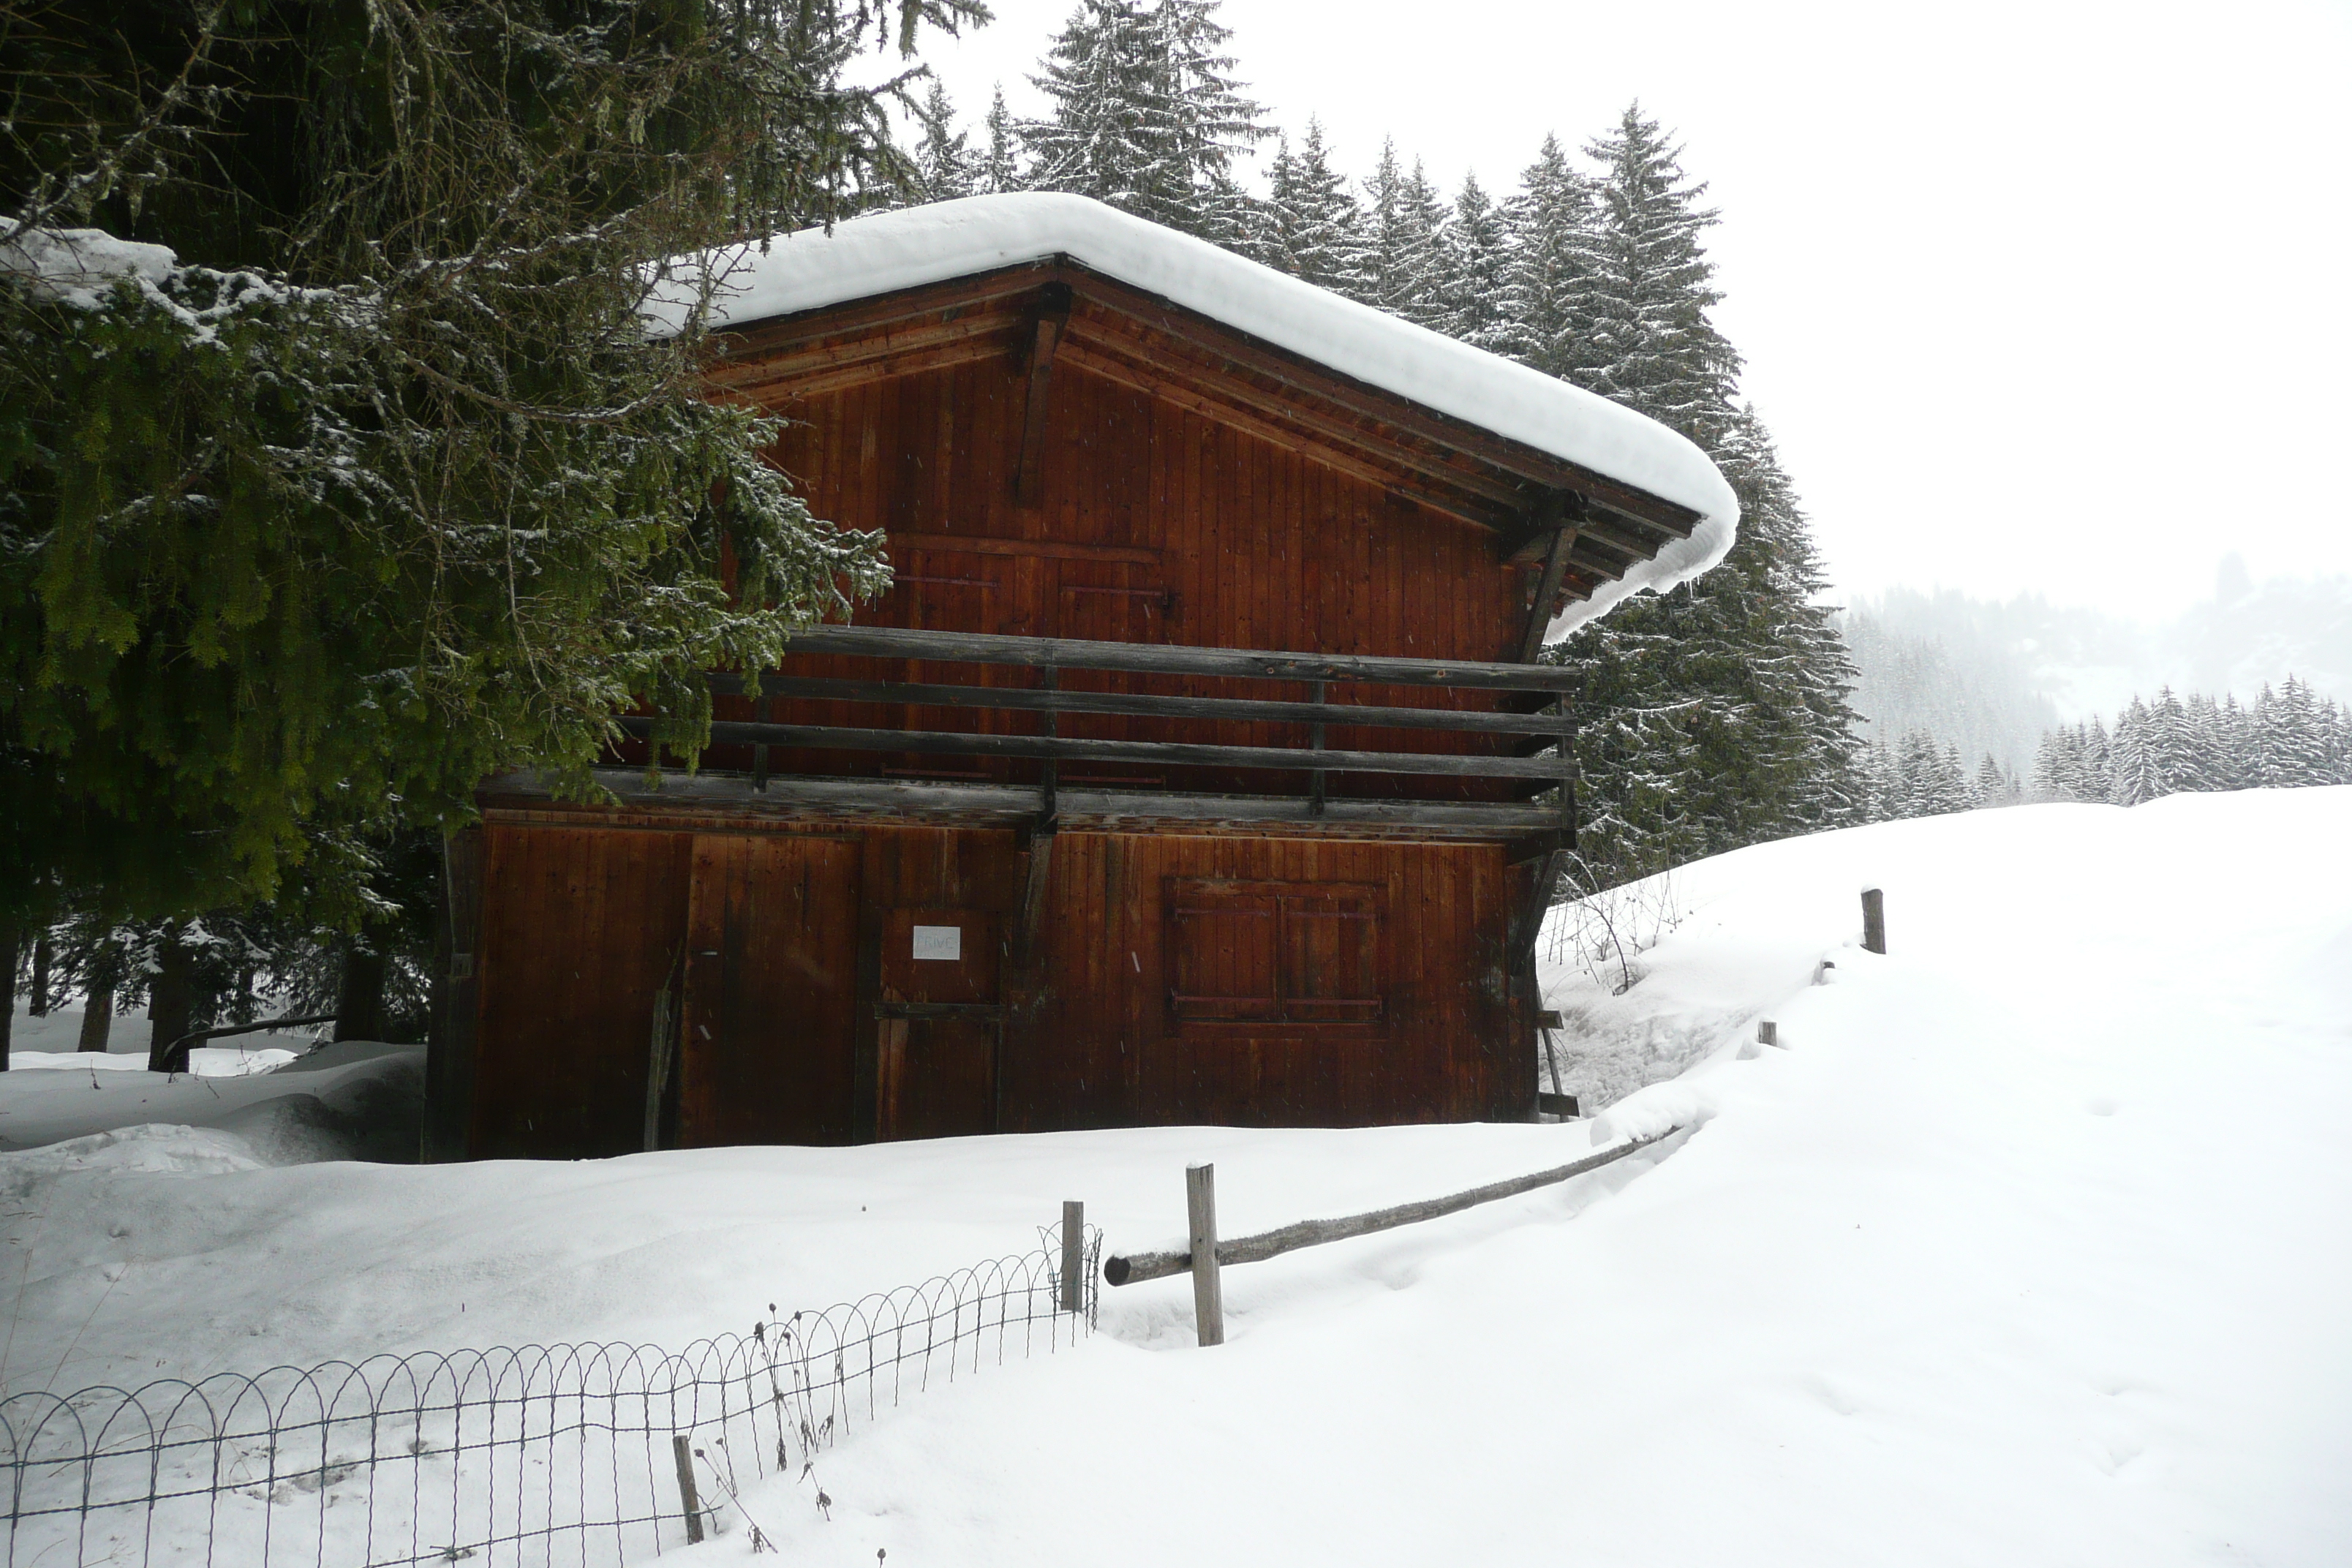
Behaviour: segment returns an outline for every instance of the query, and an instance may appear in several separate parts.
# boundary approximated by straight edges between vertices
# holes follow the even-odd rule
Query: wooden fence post
[[[683,1505],[687,1540],[689,1544],[702,1542],[704,1532],[693,1466],[693,1457],[689,1435],[678,1434],[673,1436],[673,1448],[678,1483]]]
[[[1864,918],[1864,946],[1866,951],[1883,955],[1886,952],[1886,945],[1883,890],[1873,888],[1864,889],[1861,894]]]
[[[1060,1306],[1062,1310],[1074,1313],[1082,1310],[1085,1262],[1083,1202],[1066,1200],[1063,1205],[1061,1245]]]
[[[1223,1344],[1221,1279],[1216,1254],[1217,1244],[1213,1164],[1189,1166],[1186,1174],[1191,1262],[1199,1344],[1202,1347]]]
[[[1757,1037],[1759,1043],[1767,1047],[1778,1046],[1776,1020],[1759,1020]]]

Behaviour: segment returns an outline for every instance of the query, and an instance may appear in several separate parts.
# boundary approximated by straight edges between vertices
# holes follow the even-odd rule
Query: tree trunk
[[[32,1016],[47,1016],[51,1007],[51,975],[53,962],[53,942],[49,931],[45,926],[37,935],[33,953],[30,1008]]]
[[[346,949],[338,994],[333,1040],[379,1040],[383,1037],[383,1009],[387,970],[387,957],[362,936],[352,940]]]
[[[7,994],[5,1013],[0,1013],[0,1071],[7,1071],[11,1048],[17,973],[21,954],[21,929],[12,922],[0,922],[0,972],[7,975]]]
[[[114,988],[110,983],[95,985],[86,999],[86,1006],[77,1047],[81,1052],[104,1054],[107,1050],[111,1021],[114,1010]]]
[[[152,1027],[148,1070],[167,1071],[168,1047],[194,1027],[194,1000],[193,982],[194,953],[175,935],[163,939],[157,950],[157,970],[150,983],[150,1013]]]

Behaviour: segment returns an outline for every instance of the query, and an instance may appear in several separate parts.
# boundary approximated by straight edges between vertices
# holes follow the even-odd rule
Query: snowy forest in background
[[[1633,107],[1576,155],[1547,138],[1510,191],[1489,193],[1472,173],[1449,194],[1390,142],[1370,172],[1351,178],[1312,119],[1293,136],[1250,100],[1213,0],[1086,0],[1045,49],[1032,80],[1052,108],[1043,119],[1015,118],[1002,92],[970,123],[934,83],[915,124],[916,174],[885,205],[1031,188],[1086,194],[1627,404],[1697,440],[1730,477],[1744,503],[1741,544],[1717,572],[1668,595],[1629,603],[1547,655],[1585,671],[1586,883],[1603,886],[1699,856],[1813,828],[2037,799],[2138,799],[2174,790],[2339,781],[2343,717],[2327,697],[2352,689],[2352,583],[2251,582],[2237,556],[2223,560],[2213,600],[2153,629],[2027,595],[2003,604],[1899,587],[1842,609],[1825,605],[1826,574],[1763,422],[1738,395],[1739,357],[1709,318],[1719,299],[1702,241],[1716,221],[1670,132]],[[2170,762],[2141,765],[2140,737]]]

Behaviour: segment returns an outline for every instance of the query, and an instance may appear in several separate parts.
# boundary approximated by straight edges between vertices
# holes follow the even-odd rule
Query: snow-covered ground
[[[2352,1554],[2352,789],[2169,797],[2135,809],[2049,805],[1888,825],[1759,847],[1685,870],[1681,921],[1623,996],[1556,974],[1555,1003],[1583,1016],[1599,1049],[1564,1070],[1588,1087],[1691,1067],[1587,1123],[1323,1131],[1163,1129],[832,1150],[742,1149],[565,1164],[268,1166],[232,1131],[145,1132],[0,1156],[7,1387],[57,1386],[396,1349],[551,1339],[686,1340],[1024,1247],[1076,1196],[1118,1251],[1167,1243],[1182,1231],[1182,1165],[1212,1158],[1227,1234],[1422,1196],[1560,1162],[1649,1117],[1694,1118],[1696,1131],[1588,1178],[1441,1221],[1228,1271],[1226,1346],[1195,1349],[1184,1279],[1110,1289],[1092,1342],[924,1394],[840,1445],[820,1466],[829,1521],[796,1480],[752,1488],[741,1507],[793,1563],[1249,1563],[1706,1564],[2344,1564]],[[1856,890],[1885,889],[1891,953],[1859,952]],[[734,1515],[728,1534],[678,1560],[734,1561],[750,1541]],[[1756,1016],[1773,1018],[1785,1050],[1751,1047]]]

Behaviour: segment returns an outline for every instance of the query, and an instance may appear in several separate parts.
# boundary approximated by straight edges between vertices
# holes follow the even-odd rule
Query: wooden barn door
[[[676,1143],[687,1147],[771,1142],[841,1143],[851,1141],[855,1121],[855,1006],[860,854],[855,842],[812,837],[698,836],[694,839],[684,972]]]
[[[995,914],[965,909],[892,909],[880,911],[879,932],[876,1134],[883,1140],[992,1133],[997,1128],[998,1073],[1003,1016],[998,997],[1000,925]]]

